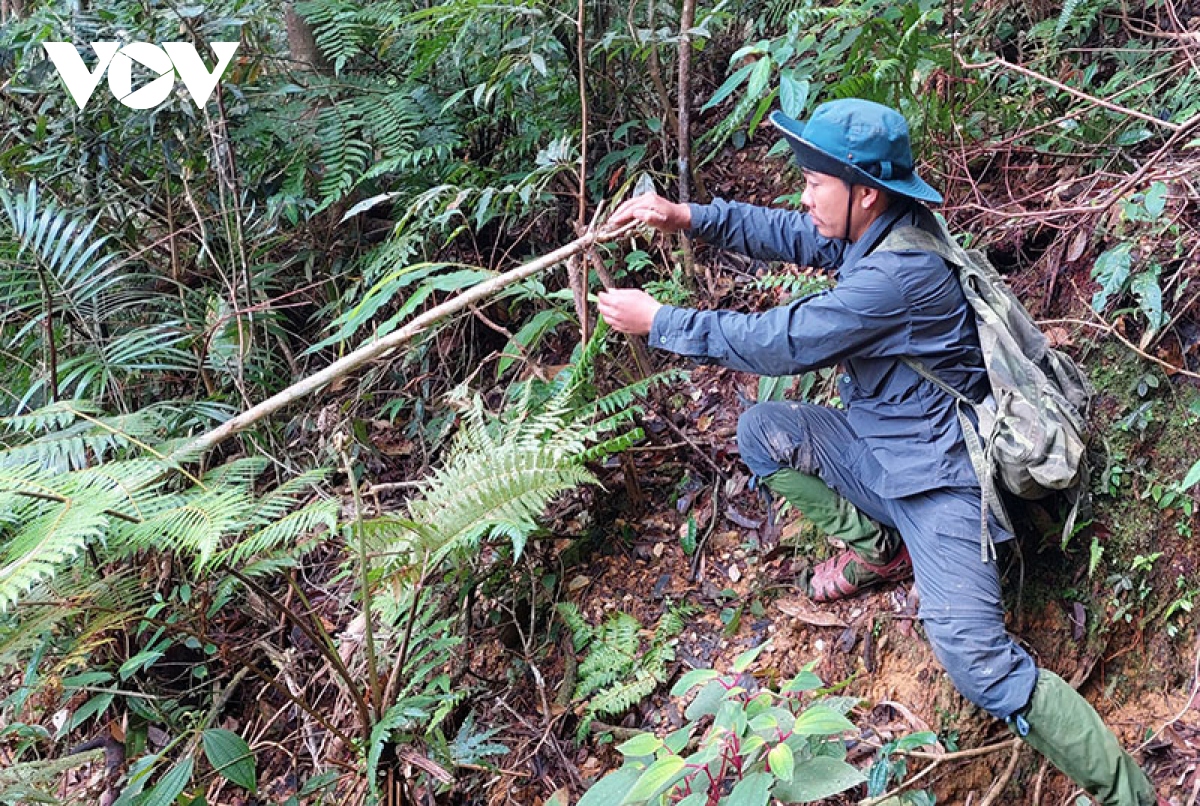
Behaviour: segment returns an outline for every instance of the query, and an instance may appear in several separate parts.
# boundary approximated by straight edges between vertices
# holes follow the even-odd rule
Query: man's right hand
[[[632,221],[638,221],[653,227],[665,233],[674,233],[689,228],[691,224],[691,210],[687,204],[675,203],[652,193],[646,193],[634,197],[622,203],[608,220],[607,227],[616,228]]]

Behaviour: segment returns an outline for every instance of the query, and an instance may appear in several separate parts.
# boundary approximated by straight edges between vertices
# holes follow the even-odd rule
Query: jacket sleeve
[[[859,357],[906,354],[911,333],[908,310],[902,294],[882,271],[863,266],[832,290],[760,313],[743,313],[728,311],[702,311],[664,306],[656,313],[649,336],[651,345],[689,357],[710,360],[736,370],[771,376],[794,374],[838,363],[848,356]]]
[[[843,241],[825,238],[818,233],[808,214],[717,199],[708,205],[690,204],[692,222],[689,233],[717,246],[758,259],[787,261],[798,265],[832,269],[839,265],[845,245]]]

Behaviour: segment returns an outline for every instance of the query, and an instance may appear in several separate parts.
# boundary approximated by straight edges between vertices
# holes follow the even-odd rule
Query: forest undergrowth
[[[894,105],[911,120],[922,172],[948,199],[938,210],[970,245],[984,248],[1055,344],[1080,359],[1095,385],[1090,518],[1064,541],[1056,500],[1023,512],[1021,551],[1004,562],[1012,630],[1037,658],[1085,692],[1175,806],[1194,806],[1200,795],[1200,550],[1195,539],[1200,417],[1200,4],[1190,0],[971,3],[789,0],[611,4],[229,0],[192,6],[4,0],[0,12],[0,803],[167,804],[475,803],[680,802],[687,796],[667,761],[657,787],[613,797],[623,759],[673,755],[699,744],[713,718],[734,720],[742,744],[711,749],[728,775],[694,803],[788,802],[892,805],[1080,803],[1070,784],[953,692],[920,634],[910,585],[818,607],[796,588],[797,573],[829,549],[801,520],[760,498],[736,453],[736,415],[752,399],[831,400],[830,371],[772,380],[687,364],[605,331],[591,299],[603,286],[640,286],[676,304],[760,310],[822,286],[811,269],[751,261],[682,239],[635,232],[599,245],[588,240],[619,198],[651,187],[672,198],[798,205],[800,177],[762,120],[774,107],[801,118],[827,98],[858,96]],[[69,40],[93,66],[92,42],[190,42],[239,44],[211,100],[198,106],[181,84],[152,110],[124,107],[102,79],[84,109],[71,98],[42,45]],[[571,255],[477,299],[463,295],[584,235]],[[805,727],[760,753],[750,724],[768,718]],[[402,344],[327,377],[322,372],[399,333]],[[722,717],[713,692],[743,687]],[[273,399],[271,412],[233,418]]]

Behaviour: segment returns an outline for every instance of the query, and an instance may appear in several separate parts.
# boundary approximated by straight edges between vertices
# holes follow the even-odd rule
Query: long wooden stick
[[[314,374],[298,382],[225,422],[220,426],[203,434],[180,450],[177,455],[187,456],[200,455],[221,442],[295,401],[319,390],[333,381],[386,354],[416,337],[437,322],[478,302],[515,283],[555,266],[592,245],[620,238],[633,229],[637,222],[614,230],[590,229],[582,236],[552,252],[479,284],[421,314],[403,327],[350,353]]]

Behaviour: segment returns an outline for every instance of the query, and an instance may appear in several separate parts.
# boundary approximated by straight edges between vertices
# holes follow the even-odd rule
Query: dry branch
[[[314,374],[298,382],[225,422],[220,426],[203,434],[180,450],[177,455],[200,455],[231,436],[242,431],[293,402],[321,389],[333,381],[354,371],[370,361],[383,357],[398,347],[410,341],[444,318],[461,311],[511,285],[555,266],[596,244],[621,238],[635,226],[631,224],[615,230],[590,229],[582,236],[552,252],[479,284],[423,313],[401,328],[357,349]]]

